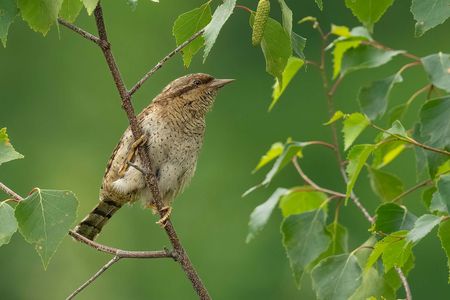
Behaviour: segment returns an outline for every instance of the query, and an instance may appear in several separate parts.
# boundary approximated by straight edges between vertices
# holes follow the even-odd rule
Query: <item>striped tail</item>
[[[101,231],[103,227],[112,216],[115,212],[121,208],[121,204],[114,201],[110,199],[102,199],[99,203],[80,223],[76,226],[75,231],[79,234],[85,237],[90,240],[94,240],[94,239]]]

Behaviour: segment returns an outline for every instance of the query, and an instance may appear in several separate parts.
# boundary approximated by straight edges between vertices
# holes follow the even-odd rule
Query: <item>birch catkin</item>
[[[260,44],[264,33],[264,29],[267,21],[269,17],[270,9],[270,1],[268,0],[260,0],[258,4],[256,12],[253,26],[252,39],[252,44],[255,46]]]

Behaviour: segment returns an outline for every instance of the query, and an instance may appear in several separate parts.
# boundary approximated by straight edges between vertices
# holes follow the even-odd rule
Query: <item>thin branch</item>
[[[403,286],[405,290],[406,298],[406,300],[412,300],[412,296],[410,287],[406,278],[403,272],[400,267],[395,267],[395,269],[399,276],[401,280]]]
[[[142,136],[143,132],[137,120],[131,101],[131,95],[126,88],[111,50],[111,47],[103,47],[101,48],[113,78],[114,82],[122,100],[122,106],[126,113],[128,118],[135,142]],[[185,273],[191,282],[200,299],[205,300],[210,300],[211,298],[191,262],[179,239],[169,217],[164,224],[165,230],[177,256],[177,260],[182,267]],[[156,178],[152,171],[150,158],[144,147],[141,144],[138,148],[139,155],[143,164],[143,169],[147,170],[145,177],[147,185],[151,191],[154,201],[153,201],[161,217],[164,217],[165,212],[163,208],[164,207]],[[107,34],[103,18],[103,11],[99,2],[94,12],[97,27],[100,39],[109,45]]]
[[[72,230],[70,230],[68,234],[78,241],[83,243],[93,248],[98,251],[110,254],[112,254],[121,258],[172,258],[176,259],[176,254],[168,250],[152,251],[131,251],[119,249],[100,244],[88,239]]]
[[[100,39],[96,36],[78,27],[71,23],[70,23],[63,19],[59,18],[58,19],[58,23],[66,27],[71,30],[80,35],[84,38],[89,40],[95,43],[101,47],[103,47],[105,46]]]
[[[382,128],[372,123],[370,125],[374,128],[380,131],[390,135],[393,137],[397,139],[424,149],[441,154],[445,155],[450,156],[450,152],[446,150],[433,147],[419,142],[412,138],[408,137],[401,136],[397,134],[389,132],[389,131]]]
[[[72,299],[89,285],[96,279],[104,272],[114,264],[119,261],[122,258],[118,256],[114,256],[114,257],[103,266],[102,266],[98,272],[97,272],[84,283],[71,294],[66,298],[66,300],[70,300]]]
[[[161,60],[147,73],[131,88],[128,92],[130,96],[134,94],[143,84],[147,79],[163,66],[163,64],[167,61],[177,53],[179,52],[193,41],[198,37],[203,34],[205,29],[203,28],[194,34],[187,40],[174,49],[174,50],[167,55]]]
[[[431,91],[433,86],[432,84],[427,84],[427,85],[413,93],[411,97],[407,100],[406,104],[407,108],[419,95],[428,90],[429,91]]]
[[[370,41],[366,40],[368,41],[362,41],[362,44],[373,46],[373,47],[387,51],[395,51],[395,50],[382,44],[377,41]],[[414,60],[420,63],[421,63],[421,61],[420,57],[417,56],[412,54],[405,51],[398,53],[406,57]]]
[[[390,201],[393,202],[397,202],[409,194],[421,188],[429,185],[433,183],[433,181],[432,179],[428,179],[428,180],[423,181],[414,186],[400,194]]]
[[[304,146],[313,145],[321,145],[331,149],[335,151],[336,149],[335,145],[322,141],[307,141],[309,142],[304,142],[303,144]]]
[[[419,61],[416,61],[406,64],[400,68],[398,72],[396,73],[400,74],[404,72],[406,70],[412,67],[420,65],[422,63]]]
[[[323,188],[318,185],[305,174],[301,168],[298,162],[297,157],[292,158],[292,162],[297,171],[304,181],[314,189],[314,190],[318,191],[335,196],[339,198],[346,198],[345,194],[334,191],[324,188]]]
[[[9,188],[4,184],[1,181],[0,183],[0,189],[4,191],[4,192],[12,197],[14,201],[19,202],[24,199],[22,197]]]

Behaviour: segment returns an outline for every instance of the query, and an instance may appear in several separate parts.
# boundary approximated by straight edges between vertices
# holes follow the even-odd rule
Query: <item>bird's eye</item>
[[[196,78],[193,82],[193,84],[197,86],[201,85],[201,81],[197,79]]]

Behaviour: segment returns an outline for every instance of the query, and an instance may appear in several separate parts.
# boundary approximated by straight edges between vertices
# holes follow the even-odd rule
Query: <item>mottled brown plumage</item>
[[[138,115],[138,121],[143,130],[144,135],[140,140],[145,143],[152,163],[153,171],[157,178],[164,205],[170,206],[177,194],[181,192],[192,177],[195,171],[198,155],[202,145],[205,131],[205,116],[212,106],[216,95],[219,88],[233,80],[215,79],[209,75],[200,73],[184,76],[173,81]],[[130,128],[127,128],[109,160],[103,179],[100,194],[100,202],[92,211],[75,229],[78,233],[92,240],[98,235],[104,225],[122,205],[139,200],[145,201],[146,205],[151,206],[152,194],[145,184],[145,180],[142,173],[127,162],[140,167],[142,166]]]

